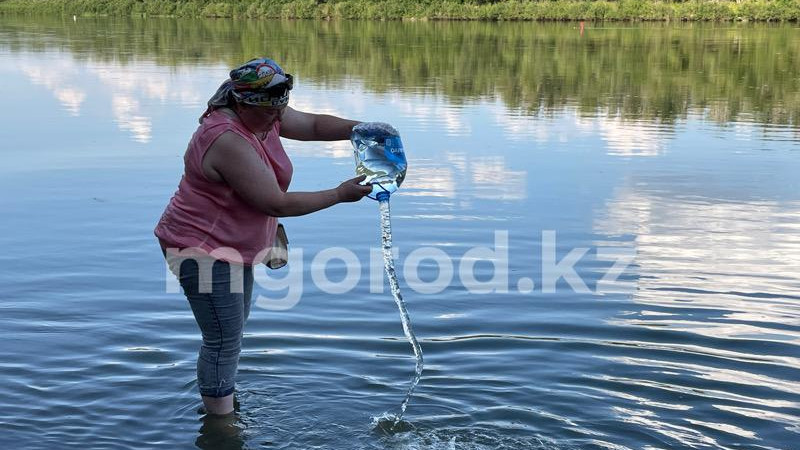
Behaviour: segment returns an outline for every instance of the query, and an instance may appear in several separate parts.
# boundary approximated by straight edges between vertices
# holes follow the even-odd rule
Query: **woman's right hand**
[[[339,202],[355,202],[366,196],[372,192],[372,185],[364,185],[358,184],[366,179],[366,175],[362,175],[343,182],[336,188],[338,199],[339,197]]]

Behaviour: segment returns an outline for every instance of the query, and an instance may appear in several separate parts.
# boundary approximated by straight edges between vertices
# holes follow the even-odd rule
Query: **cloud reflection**
[[[507,167],[504,157],[500,156],[474,158],[472,165],[471,174],[475,197],[485,199],[508,200],[524,200],[526,196],[526,182],[527,172],[512,170]]]
[[[444,161],[422,160],[414,160],[410,162],[415,168],[414,172],[410,171],[403,187],[405,195],[416,196],[454,198],[468,194],[477,199],[516,201],[524,200],[526,196],[527,171],[509,169],[503,156],[484,156],[471,158],[460,152],[451,152],[446,154]]]
[[[781,423],[785,425],[785,429],[796,433],[800,433],[800,419],[796,416],[788,414],[771,411],[767,411],[759,408],[743,407],[721,404],[714,404],[713,406],[718,409],[724,411],[738,414],[751,419]]]
[[[453,168],[442,165],[430,160],[421,160],[414,163],[415,170],[409,171],[403,185],[404,195],[449,198],[455,198],[457,193],[456,190],[455,174],[456,172]]]
[[[178,68],[171,72],[167,72],[154,64],[140,61],[134,66],[125,66],[109,63],[92,62],[86,65],[87,76],[97,79],[98,83],[107,87],[111,92],[112,113],[115,121],[121,130],[129,132],[134,140],[141,143],[148,143],[152,138],[152,117],[141,104],[142,100],[157,104],[174,103],[200,108],[205,101],[206,94],[201,93],[204,88],[192,82],[191,70],[197,70],[190,67]]]
[[[800,286],[796,277],[800,270],[800,241],[791,229],[793,224],[800,223],[800,204],[771,201],[729,201],[671,196],[626,187],[619,190],[613,199],[607,203],[605,213],[595,221],[595,231],[609,235],[634,235],[637,250],[638,288],[632,299],[639,303],[672,310],[674,315],[652,315],[618,319],[627,324],[680,330],[715,338],[744,338],[800,343],[800,333],[784,328],[773,328],[768,325],[795,324],[800,310],[797,293]],[[703,309],[702,315],[698,316],[689,311]]]
[[[681,444],[690,448],[705,447],[711,446],[717,448],[722,448],[714,438],[707,436],[701,432],[685,426],[673,424],[660,420],[658,415],[652,411],[617,407],[612,407],[619,418],[626,422],[637,425],[675,440]]]
[[[119,124],[120,129],[131,132],[135,141],[143,143],[147,143],[151,138],[152,126],[150,118],[145,116],[140,113],[139,101],[127,95],[114,95],[112,98],[112,109],[115,120]]]
[[[508,139],[525,142],[532,141],[539,143],[546,143],[553,139],[561,140],[566,134],[564,128],[555,126],[552,118],[537,117],[523,111],[508,110],[499,100],[491,107],[495,111],[494,120],[499,127],[503,130],[503,135]],[[564,112],[566,115],[569,111],[565,108]]]
[[[630,181],[618,190],[594,223],[594,231],[610,236],[632,236],[636,251],[637,288],[630,299],[641,306],[641,310],[607,320],[610,324],[660,333],[661,339],[676,339],[675,343],[646,343],[647,355],[607,357],[622,367],[631,367],[631,377],[609,376],[605,379],[643,391],[642,386],[653,393],[636,400],[638,406],[660,408],[648,398],[682,398],[687,405],[726,403],[714,407],[731,413],[787,424],[786,430],[797,431],[798,418],[766,409],[797,409],[800,389],[789,371],[800,367],[793,348],[800,342],[797,319],[800,312],[797,275],[800,271],[800,239],[796,238],[800,219],[800,203],[765,200],[731,200],[679,194],[673,186]],[[707,421],[704,416],[683,417],[681,422],[660,419],[654,410],[614,407],[614,411],[620,420],[646,427],[688,446],[719,446],[712,437],[722,433],[753,440],[765,439],[754,429],[747,429],[735,421]],[[773,345],[782,349],[770,353],[767,346]]]
[[[608,117],[601,114],[590,118],[582,117],[576,113],[575,117],[577,129],[584,132],[597,133],[607,144],[607,154],[614,156],[633,157],[653,157],[664,153],[671,128],[655,122],[635,120],[627,120],[617,116]]]
[[[188,76],[197,68],[183,67],[170,69],[158,66],[154,63],[139,61],[127,65],[111,62],[92,61],[86,62],[73,60],[72,56],[59,53],[46,53],[35,56],[18,56],[20,63],[11,70],[20,72],[34,84],[46,88],[70,116],[83,115],[88,103],[98,104],[102,107],[110,107],[113,118],[119,129],[130,134],[134,141],[144,143],[152,141],[153,108],[165,103],[172,103],[198,109],[202,107],[210,93],[203,77]],[[216,68],[206,68],[205,72],[213,72]]]
[[[71,115],[80,115],[89,102],[109,107],[113,121],[119,129],[127,133],[135,142],[148,143],[153,139],[154,116],[165,102],[177,103],[200,111],[217,82],[212,80],[213,87],[206,86],[214,77],[208,73],[218,69],[205,67],[200,83],[190,74],[198,68],[184,67],[166,69],[145,61],[139,61],[130,65],[98,61],[80,62],[60,55],[55,71],[46,57],[27,58],[20,67],[35,83],[49,89]],[[416,169],[410,172],[403,190],[409,195],[446,198],[467,197],[482,199],[519,201],[526,197],[527,171],[510,169],[503,156],[485,156],[473,157],[463,152],[445,151],[443,159],[416,159],[410,162]],[[416,127],[423,129],[443,129],[451,136],[468,136],[472,131],[469,118],[471,113],[462,107],[451,105],[442,99],[431,99],[421,95],[416,99],[399,98],[397,93],[389,93],[384,98],[375,100],[375,104],[388,104],[396,111],[406,110],[414,125],[407,131],[414,132]],[[364,105],[348,96],[344,100],[334,97],[318,95],[321,88],[311,85],[292,96],[292,106],[300,110],[343,116],[350,108],[363,109]],[[349,160],[353,154],[348,142],[326,142],[322,143],[294,143],[289,151],[293,157],[326,157]],[[503,110],[503,105],[487,103],[485,107]],[[359,90],[359,85],[348,86],[348,90]],[[83,90],[79,86],[93,86],[92,90]],[[519,118],[520,126],[527,119]],[[221,74],[225,72],[224,68],[218,68]]]
[[[32,58],[20,64],[19,69],[36,85],[42,86],[51,91],[62,106],[71,116],[79,116],[81,112],[81,107],[86,97],[86,92],[77,86],[79,83],[71,81],[70,78],[79,78],[80,68],[71,60],[59,57],[54,60]]]
[[[80,115],[80,108],[86,97],[86,93],[80,89],[74,88],[62,88],[60,89],[55,89],[54,93],[56,97],[62,105],[72,116],[76,116]]]

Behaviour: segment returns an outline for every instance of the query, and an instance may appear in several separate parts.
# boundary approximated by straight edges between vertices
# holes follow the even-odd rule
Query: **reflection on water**
[[[681,195],[682,187],[663,180],[649,180],[637,175],[619,188],[594,226],[598,232],[609,235],[633,235],[636,249],[637,288],[631,299],[643,309],[608,320],[614,326],[639,327],[663,334],[677,332],[703,336],[706,340],[700,346],[677,342],[667,352],[679,352],[668,358],[613,356],[609,360],[637,368],[637,377],[605,376],[604,382],[647,392],[670,392],[672,398],[701,397],[716,409],[749,417],[771,418],[796,424],[799,419],[776,411],[798,411],[800,403],[787,398],[798,398],[797,371],[800,366],[795,347],[800,341],[798,296],[800,265],[800,241],[796,233],[800,210],[800,203],[758,200],[738,201]],[[648,409],[613,407],[620,420],[640,425],[686,445],[725,447],[703,431],[710,430],[754,442],[767,438],[752,428],[757,425],[731,417],[729,422],[708,421],[715,413],[707,412],[699,418],[686,417],[683,425],[660,420],[657,409],[690,409],[686,404],[656,402],[646,396],[632,400]],[[759,396],[742,395],[741,390],[724,386],[758,386]],[[701,364],[677,355],[703,355]],[[741,361],[739,368],[725,367],[724,361]]]
[[[582,37],[574,26],[560,24],[425,23],[23,18],[1,17],[0,62],[4,100],[35,108],[0,111],[3,164],[0,170],[2,201],[0,339],[1,400],[6,416],[0,446],[38,448],[322,448],[529,449],[793,448],[800,430],[800,280],[800,192],[798,185],[800,36],[792,26],[695,24],[588,26]],[[387,436],[373,431],[370,418],[395,406],[407,385],[409,357],[392,302],[370,290],[365,276],[351,293],[330,296],[313,283],[308,264],[318,252],[333,245],[349,248],[365,263],[375,239],[374,204],[350,204],[288,221],[294,243],[305,251],[296,289],[303,289],[302,301],[287,311],[254,310],[245,333],[237,396],[243,405],[236,418],[200,417],[194,375],[199,334],[182,297],[164,293],[164,268],[151,231],[181,173],[181,155],[207,99],[234,64],[268,51],[298,76],[290,104],[299,109],[393,123],[402,132],[411,168],[402,190],[393,198],[399,258],[425,245],[446,252],[456,268],[470,260],[478,281],[491,279],[492,264],[465,256],[471,248],[491,248],[496,231],[509,231],[509,291],[478,295],[466,289],[460,276],[436,296],[409,292],[417,332],[430,360],[408,414],[414,430]],[[580,294],[561,282],[553,294],[539,288],[543,231],[556,231],[558,259],[578,248],[592,248],[573,268],[588,286],[598,286],[611,263],[592,254],[636,249],[620,289]],[[353,175],[350,143],[286,142],[296,168],[294,190],[321,190]],[[435,280],[442,268],[423,259],[418,279]],[[155,424],[152,418],[164,410],[168,419]],[[331,279],[343,268],[333,261]]]
[[[657,414],[650,410],[637,410],[625,408],[613,407],[614,411],[621,420],[664,435],[678,442],[691,446],[709,446],[718,447],[719,443],[715,439],[708,437],[698,430],[685,426],[675,425],[660,421]]]
[[[22,61],[19,67],[19,75],[24,75],[30,77],[32,83],[42,86],[53,93],[66,111],[72,116],[76,116],[80,115],[81,106],[86,97],[86,91],[77,85],[72,85],[68,79],[71,72],[76,72],[77,68],[68,61],[60,60],[54,68],[52,64],[36,64],[37,59],[32,61]]]
[[[648,157],[657,156],[665,150],[666,142],[672,130],[672,126],[661,126],[657,120],[654,124],[648,121],[632,120],[625,120],[620,117],[605,117],[600,115],[593,119],[577,118],[576,128],[584,132],[598,133],[606,143],[607,151],[609,155],[629,157]]]
[[[442,161],[433,161],[422,159],[413,162],[417,170],[409,173],[404,184],[404,190],[409,196],[457,198],[460,191],[469,192],[471,197],[478,199],[518,201],[526,199],[526,171],[508,169],[504,156],[490,156],[467,158],[466,154],[457,152],[446,152]]]
[[[78,69],[74,62],[67,60],[58,60],[58,64],[54,66],[52,62],[46,63],[40,57],[29,61],[19,61],[17,76],[28,76],[33,84],[42,86],[53,93],[66,111],[73,116],[80,115],[81,106],[86,97],[86,91],[77,83],[71,82],[68,78],[77,76]]]
[[[215,415],[205,414],[200,420],[202,424],[199,430],[199,435],[194,443],[196,447],[203,450],[239,450],[245,448],[245,441],[242,435],[243,427],[237,414],[219,415]]]
[[[608,205],[608,214],[596,223],[596,229],[606,234],[635,234],[636,260],[639,279],[634,301],[657,307],[661,314],[623,320],[640,326],[663,327],[719,338],[773,339],[769,332],[770,324],[778,327],[780,339],[795,341],[800,333],[785,329],[784,325],[794,325],[800,312],[797,275],[800,271],[800,241],[797,237],[797,225],[800,220],[800,204],[793,202],[756,201],[744,203],[710,199],[666,197],[662,195],[628,187],[620,190]],[[696,319],[691,311],[695,309],[699,315]]]
[[[800,73],[800,37],[791,24],[772,26],[741,24],[660,24],[635,26],[592,24],[582,36],[569,26],[538,23],[461,23],[187,20],[128,18],[103,19],[83,18],[76,23],[58,18],[40,18],[35,21],[4,16],[1,32],[5,48],[38,52],[54,46],[91,61],[126,65],[150,60],[163,67],[208,66],[231,67],[265,51],[262,43],[269,42],[269,52],[302,78],[330,87],[342,87],[352,80],[361,80],[369,91],[443,95],[453,104],[461,105],[482,99],[501,99],[508,108],[546,117],[548,111],[570,105],[591,116],[602,110],[611,117],[654,120],[667,124],[698,112],[715,122],[744,121],[773,124],[797,124],[800,113],[800,80],[792,74]],[[475,130],[433,106],[415,103],[421,115],[443,119],[446,131],[462,135]],[[119,79],[120,86],[144,82],[157,93],[164,84],[148,76],[130,80],[116,70],[109,75]],[[344,71],[340,61],[351,61]]]
[[[54,52],[21,54],[15,58],[15,64],[5,69],[8,76],[23,80],[29,79],[33,84],[41,86],[51,93],[71,116],[81,116],[83,107],[92,102],[94,107],[109,110],[116,124],[136,142],[149,143],[152,137],[153,108],[149,105],[174,105],[197,108],[207,100],[208,85],[198,85],[198,78],[191,68],[180,68],[169,70],[144,62],[138,63],[136,71],[130,71],[129,67],[115,62],[91,61],[93,62],[77,61],[73,55]],[[225,68],[219,67],[220,78],[225,78]]]

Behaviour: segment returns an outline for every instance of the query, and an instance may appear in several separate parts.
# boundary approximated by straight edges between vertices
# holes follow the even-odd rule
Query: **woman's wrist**
[[[341,190],[342,186],[341,185],[332,189],[333,192],[334,204],[337,204],[342,202],[342,194]]]
[[[346,129],[346,133],[347,135],[345,139],[349,139],[351,138],[353,133],[353,129],[359,124],[363,122],[359,121],[356,121],[348,120],[349,123],[347,124]]]

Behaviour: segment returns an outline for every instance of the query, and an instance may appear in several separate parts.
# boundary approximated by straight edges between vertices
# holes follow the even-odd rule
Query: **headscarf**
[[[280,107],[288,104],[289,92],[293,86],[293,78],[291,74],[287,74],[274,60],[267,58],[256,58],[232,70],[229,75],[230,78],[221,85],[207,103],[208,107],[201,117],[200,122],[214,110],[220,107],[229,106],[231,97],[237,102],[252,105],[270,107]]]

